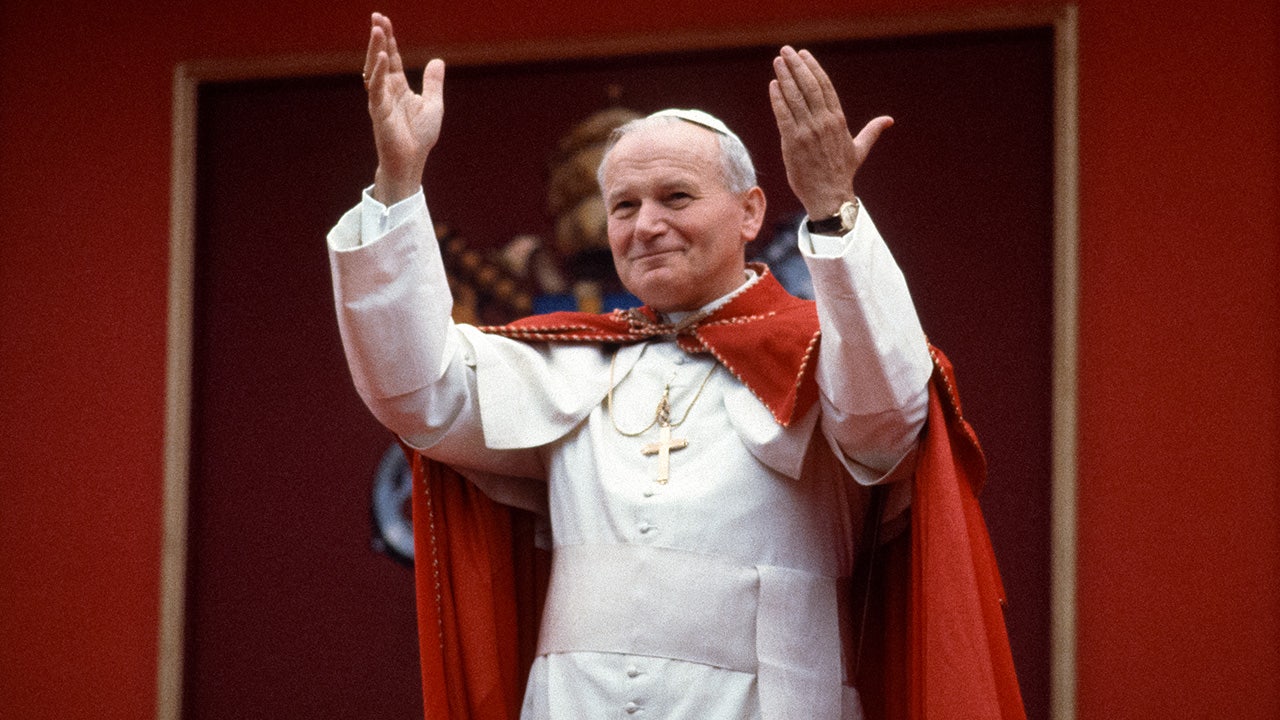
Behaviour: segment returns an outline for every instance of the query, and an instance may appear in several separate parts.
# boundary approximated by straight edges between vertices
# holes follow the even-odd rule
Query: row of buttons
[[[657,529],[657,526],[649,522],[645,521],[638,524],[637,528],[640,533],[646,535]],[[645,484],[650,485],[642,492],[644,498],[653,498],[657,493],[656,489],[653,487],[653,483],[651,481]]]
[[[627,714],[635,714],[644,708],[638,701],[633,700],[624,704],[624,709]],[[626,670],[627,677],[633,679],[638,678],[642,673],[640,669],[635,665],[629,665]]]

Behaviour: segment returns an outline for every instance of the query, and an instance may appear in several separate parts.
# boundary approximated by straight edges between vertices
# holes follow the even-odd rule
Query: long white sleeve
[[[327,237],[339,330],[356,390],[378,420],[413,447],[426,450],[431,457],[461,467],[516,476],[541,477],[543,470],[536,451],[494,450],[486,444],[480,416],[473,346],[451,320],[452,301],[431,219],[421,192],[387,209],[366,193],[360,205],[347,212]]]
[[[914,448],[927,415],[928,381],[933,370],[926,339],[901,271],[864,207],[853,229],[842,238],[811,235],[802,222],[799,234],[800,248],[812,276],[822,336],[817,370],[824,435],[847,456],[878,474],[890,471]]]

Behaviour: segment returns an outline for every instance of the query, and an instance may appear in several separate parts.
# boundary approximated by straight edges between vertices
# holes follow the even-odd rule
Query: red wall
[[[1079,596],[1079,716],[1083,718],[1280,718],[1280,226],[1280,12],[1273,0],[1212,4],[1163,0],[1123,4],[1084,0],[1080,15],[1081,209]],[[19,718],[145,718],[153,714],[161,499],[172,68],[186,59],[361,50],[369,6],[354,2],[324,11],[278,0],[168,4],[65,2],[0,5],[0,449],[0,716]],[[741,26],[739,3],[655,0],[642,6],[568,0],[550,4],[385,3],[408,46]],[[750,23],[856,15],[838,0],[761,0]],[[975,1],[879,0],[855,11],[868,14],[979,7]]]

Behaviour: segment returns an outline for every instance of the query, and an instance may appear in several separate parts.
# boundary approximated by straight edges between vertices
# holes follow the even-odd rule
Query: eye
[[[618,217],[624,217],[633,213],[640,203],[629,199],[621,199],[613,202],[609,209],[609,214]]]
[[[683,191],[675,191],[668,194],[665,199],[665,203],[670,207],[675,208],[680,208],[688,205],[695,198],[690,193]]]

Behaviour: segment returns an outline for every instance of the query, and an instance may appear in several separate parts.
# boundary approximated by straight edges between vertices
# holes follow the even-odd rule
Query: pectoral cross
[[[671,426],[667,423],[662,423],[660,427],[660,438],[658,442],[647,444],[642,449],[642,453],[647,456],[657,454],[659,458],[658,474],[655,479],[657,483],[664,484],[668,483],[670,472],[670,452],[688,447],[688,440],[680,438],[671,438]]]
[[[688,440],[680,438],[671,438],[670,409],[668,400],[669,386],[665,390],[657,410],[660,435],[658,442],[648,444],[642,447],[642,454],[646,456],[657,454],[659,458],[659,467],[656,482],[660,484],[666,484],[670,476],[670,452],[688,447]]]

